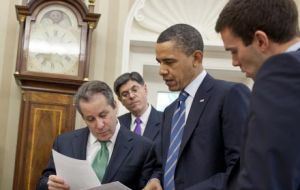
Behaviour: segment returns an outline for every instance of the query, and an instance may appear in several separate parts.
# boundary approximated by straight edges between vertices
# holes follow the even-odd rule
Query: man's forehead
[[[134,80],[130,80],[128,81],[122,85],[120,89],[121,91],[129,89],[136,86],[138,87],[143,85]]]
[[[242,39],[234,35],[230,30],[225,30],[227,31],[222,31],[221,34],[222,39],[224,44],[225,50],[230,50],[235,49],[242,43]]]

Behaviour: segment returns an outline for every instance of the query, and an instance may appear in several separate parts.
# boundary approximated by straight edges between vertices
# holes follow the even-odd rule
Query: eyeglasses
[[[131,87],[128,91],[124,91],[120,93],[120,96],[124,99],[126,99],[130,97],[130,94],[135,95],[137,95],[138,92],[141,88],[141,86],[140,86],[135,85]]]

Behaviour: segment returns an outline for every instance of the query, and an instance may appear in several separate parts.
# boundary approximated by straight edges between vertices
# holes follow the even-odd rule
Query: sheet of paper
[[[109,184],[104,184],[99,187],[97,187],[86,189],[87,190],[132,190],[130,189],[121,183],[117,181],[116,182],[108,183]]]
[[[94,187],[99,187],[101,184],[91,166],[88,161],[84,160],[80,160],[68,157],[62,154],[61,154],[54,150],[52,150],[53,157],[55,165],[57,175],[62,177],[70,187],[70,189],[75,190],[79,190],[86,189]]]
[[[85,160],[80,160],[69,157],[66,156],[54,150],[52,150],[53,157],[55,165],[57,175],[62,177],[70,187],[71,190],[130,190],[130,189],[118,181],[106,184],[101,185],[101,184],[98,179],[89,162]]]

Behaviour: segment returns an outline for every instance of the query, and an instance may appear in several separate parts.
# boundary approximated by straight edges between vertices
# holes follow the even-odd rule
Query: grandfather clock
[[[19,40],[15,74],[14,75],[21,89],[22,96],[16,157],[13,190],[30,190],[34,189],[43,169],[47,164],[51,151],[53,141],[56,136],[63,132],[74,129],[75,121],[75,108],[73,104],[73,96],[77,89],[83,82],[88,80],[90,47],[92,42],[92,33],[98,22],[100,14],[94,14],[94,1],[90,0],[88,6],[81,0],[24,0],[22,5],[16,5],[17,18],[20,24]]]

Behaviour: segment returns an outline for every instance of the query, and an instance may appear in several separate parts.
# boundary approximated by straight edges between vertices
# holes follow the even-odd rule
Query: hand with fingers
[[[48,189],[51,190],[70,190],[70,186],[67,184],[65,182],[61,177],[54,175],[50,175],[48,181]]]

